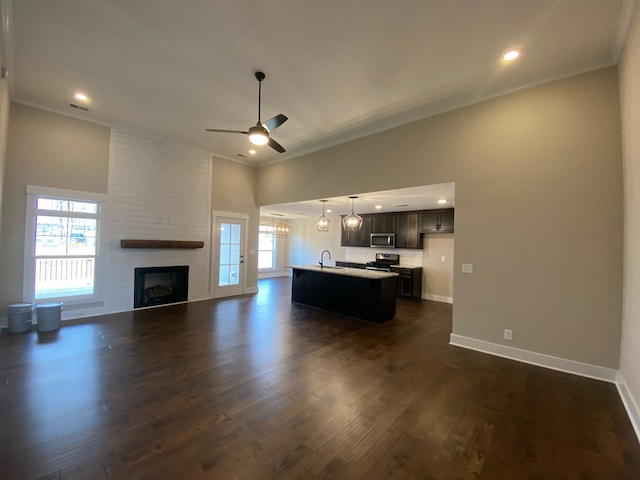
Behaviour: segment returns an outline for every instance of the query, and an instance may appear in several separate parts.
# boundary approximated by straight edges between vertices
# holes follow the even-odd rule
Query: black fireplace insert
[[[139,308],[162,305],[187,301],[188,297],[188,288],[189,266],[165,266],[159,267],[135,268],[134,285],[134,308]]]

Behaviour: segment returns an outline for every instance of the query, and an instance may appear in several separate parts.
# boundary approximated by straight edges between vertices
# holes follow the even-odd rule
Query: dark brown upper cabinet
[[[365,215],[361,215],[363,221],[362,228],[358,232],[357,243],[359,244],[356,246],[366,247],[370,247],[370,234],[372,233],[372,229],[373,215],[369,214]]]
[[[454,208],[449,209],[433,210],[422,211],[420,214],[420,233],[430,234],[435,233],[454,233]]]
[[[363,224],[361,229],[357,231],[346,231],[341,227],[341,246],[364,247],[370,247],[370,233],[396,233],[396,248],[417,249],[423,249],[423,238],[421,234],[442,233],[453,233],[454,219],[454,208],[446,209],[390,213],[368,214],[362,214]]]
[[[372,214],[373,220],[371,233],[396,233],[396,214],[390,213],[385,213],[383,214]]]
[[[349,230],[345,230],[341,223],[341,246],[357,246],[357,231]]]
[[[422,237],[419,230],[419,213],[415,212],[409,213],[396,213],[396,248],[423,249],[423,244]]]
[[[372,215],[363,214],[365,215],[361,215],[363,222],[361,229],[354,231],[346,230],[343,228],[341,222],[341,246],[364,247],[370,247],[370,237],[372,225]]]

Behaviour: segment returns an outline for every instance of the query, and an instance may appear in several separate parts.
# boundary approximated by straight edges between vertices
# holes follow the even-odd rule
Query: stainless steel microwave
[[[396,233],[371,233],[370,238],[370,246],[376,248],[395,248],[395,241]]]

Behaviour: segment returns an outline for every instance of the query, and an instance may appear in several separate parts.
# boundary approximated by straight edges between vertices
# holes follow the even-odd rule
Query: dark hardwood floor
[[[396,318],[384,324],[369,323],[290,303],[290,278],[261,280],[259,294],[99,317],[64,324],[59,333],[0,334],[0,478],[5,479],[390,479],[640,479],[640,448],[614,385],[449,346],[452,306],[434,302],[399,299]]]

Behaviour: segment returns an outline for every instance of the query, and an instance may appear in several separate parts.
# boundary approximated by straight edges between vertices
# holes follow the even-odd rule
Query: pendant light
[[[292,232],[292,227],[289,225],[284,223],[283,216],[282,214],[278,214],[272,213],[273,217],[272,230],[274,237],[290,237]],[[276,220],[276,216],[280,217],[279,224]]]
[[[322,231],[324,232],[329,231],[330,223],[331,222],[330,218],[326,217],[325,214],[325,205],[327,201],[328,200],[319,200],[321,201],[323,205],[323,209],[322,216],[318,217],[316,221],[316,227],[318,231]]]
[[[362,226],[363,221],[361,217],[354,213],[354,201],[359,197],[355,196],[348,197],[352,200],[352,213],[342,218],[342,224],[344,229],[352,231],[360,230]]]

